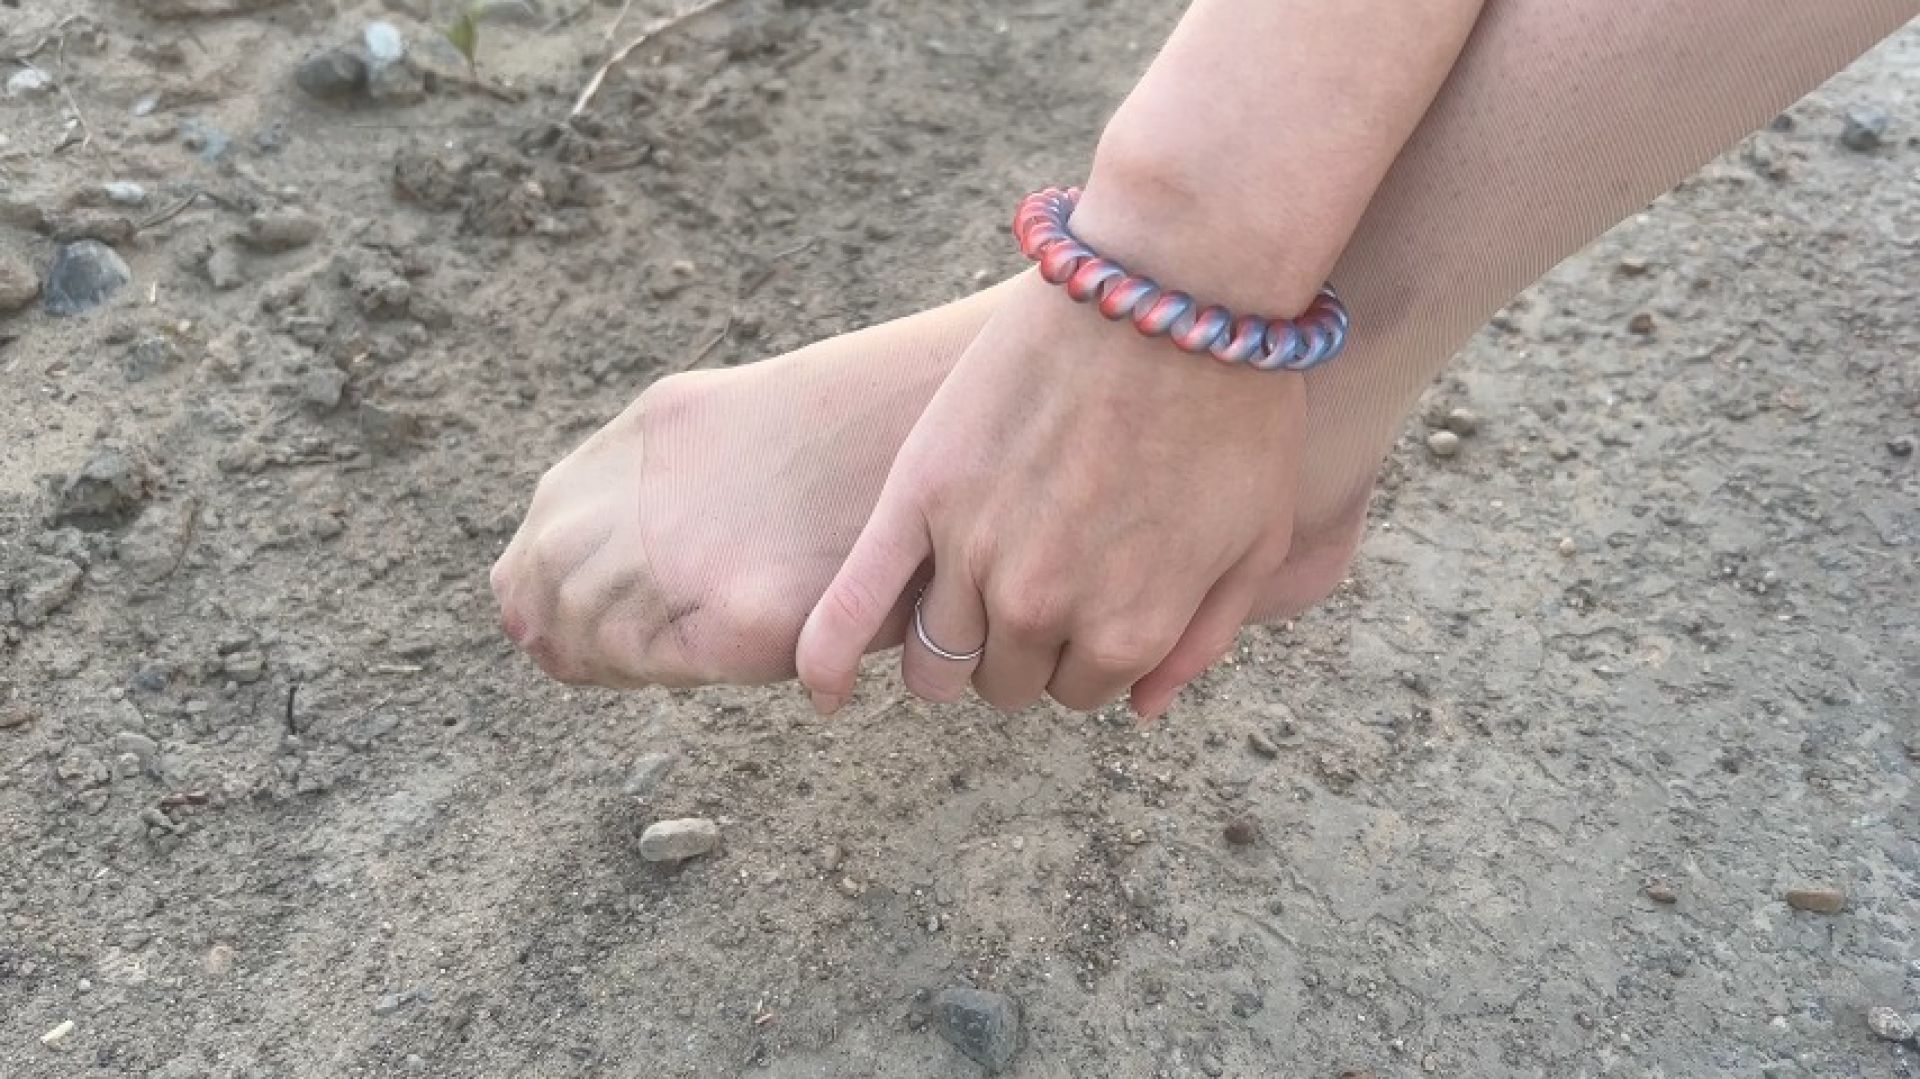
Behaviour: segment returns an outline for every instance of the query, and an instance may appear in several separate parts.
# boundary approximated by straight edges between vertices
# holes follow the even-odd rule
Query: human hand
[[[1289,552],[1304,425],[1302,377],[1223,365],[1111,324],[1030,273],[1019,280],[942,385],[901,449],[870,521],[804,626],[796,653],[798,671],[821,711],[834,712],[852,692],[859,662],[929,558],[934,570],[923,596],[926,633],[946,651],[985,650],[975,662],[939,658],[908,633],[902,663],[908,686],[930,700],[954,700],[971,680],[982,697],[1003,710],[1023,707],[1047,693],[1070,708],[1095,709],[1130,689],[1143,715],[1158,715],[1179,687],[1221,657],[1269,590]]]

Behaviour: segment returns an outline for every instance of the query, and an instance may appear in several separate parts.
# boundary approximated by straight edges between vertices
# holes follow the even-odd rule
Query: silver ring
[[[968,653],[957,653],[946,650],[934,642],[929,635],[924,624],[922,605],[924,601],[924,591],[916,599],[913,615],[913,627],[915,634],[921,645],[938,658],[953,662],[971,662],[980,658],[984,654],[985,643]]]

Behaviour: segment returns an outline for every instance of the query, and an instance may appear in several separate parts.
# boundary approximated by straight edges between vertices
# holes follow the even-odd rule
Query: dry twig
[[[731,0],[702,0],[698,4],[679,13],[656,20],[610,55],[596,70],[578,96],[566,119],[570,123],[582,114],[600,89],[607,75],[637,49],[667,31],[681,27],[733,1]]]

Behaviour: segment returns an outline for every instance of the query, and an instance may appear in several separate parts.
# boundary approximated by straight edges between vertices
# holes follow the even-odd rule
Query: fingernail
[[[830,716],[839,710],[846,702],[847,698],[843,695],[811,691],[810,696],[811,702],[817,713],[822,716]]]

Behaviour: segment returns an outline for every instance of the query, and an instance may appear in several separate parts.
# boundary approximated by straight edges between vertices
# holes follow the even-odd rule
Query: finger
[[[883,628],[918,567],[932,552],[924,517],[905,500],[884,497],[830,585],[811,612],[801,632],[795,655],[797,671],[817,710],[824,715],[837,711],[853,693],[860,659]]]
[[[981,662],[977,655],[963,660],[937,654],[927,642],[950,654],[972,654],[988,636],[985,603],[964,559],[957,556],[942,560],[936,556],[932,580],[921,595],[918,627],[910,621],[902,654],[902,675],[909,689],[927,701],[948,702],[960,699]]]
[[[504,571],[509,597],[503,602],[502,621],[515,641],[556,677],[554,666],[568,666],[558,643],[579,634],[579,624],[571,621],[573,604],[563,611],[562,594],[572,586],[576,572],[598,554],[610,538],[611,528],[594,519],[579,522],[557,521],[541,529],[527,541]]]
[[[1098,629],[1070,637],[1046,691],[1063,706],[1079,711],[1094,711],[1122,695],[1140,678],[1155,668],[1174,647],[1178,629],[1158,633],[1142,624],[1111,629]]]
[[[1022,593],[990,600],[986,607],[987,633],[984,654],[974,674],[974,688],[981,697],[1000,711],[1013,712],[1031,705],[1043,695],[1057,665],[1065,640],[1064,619],[1055,616],[1055,608],[1033,595]]]
[[[1133,685],[1130,705],[1143,722],[1150,722],[1162,716],[1183,687],[1226,655],[1236,640],[1239,631],[1249,617],[1258,592],[1255,575],[1239,567],[1221,580],[1204,600],[1173,649]]]

